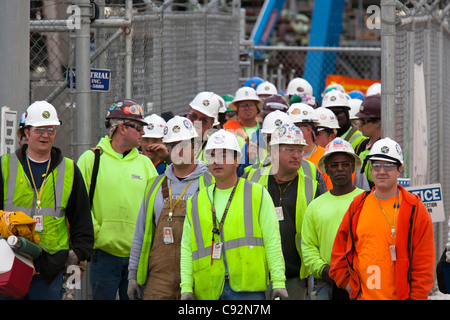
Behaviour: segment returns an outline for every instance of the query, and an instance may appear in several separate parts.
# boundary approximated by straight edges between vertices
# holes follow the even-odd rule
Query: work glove
[[[288,294],[286,289],[279,288],[277,289],[273,289],[272,291],[272,295],[271,299],[274,300],[287,300],[288,298]]]
[[[129,278],[128,283],[127,293],[130,300],[141,300],[141,288],[136,279],[130,279]]]
[[[188,293],[183,293],[181,296],[180,300],[195,300],[195,296],[194,293],[190,292],[186,292]]]

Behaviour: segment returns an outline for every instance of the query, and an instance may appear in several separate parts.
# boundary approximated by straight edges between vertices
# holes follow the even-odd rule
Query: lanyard
[[[397,195],[396,204],[394,204],[395,209],[393,223],[391,223],[381,205],[379,201],[377,196],[375,194],[375,190],[374,193],[375,197],[378,204],[384,216],[389,224],[391,228],[391,235],[393,243],[396,237],[395,231],[396,233],[395,227],[395,223],[397,214],[397,210],[399,206],[399,194],[397,189]]]
[[[282,204],[282,199],[284,194],[289,187],[295,179],[294,177],[287,185],[282,192],[279,182],[279,181],[274,174],[274,179],[278,187],[280,195],[279,204],[280,207]]]
[[[171,183],[169,178],[168,180],[169,198],[169,216],[168,220],[169,222],[172,221],[173,210],[180,200],[186,191],[193,180],[190,180],[189,182],[181,193],[180,195],[173,206],[172,205],[172,198]]]
[[[27,164],[30,171],[30,174],[32,181],[36,194],[37,201],[36,203],[38,208],[40,208],[42,194],[46,180],[45,177],[46,179],[49,170],[51,159],[52,158],[49,158],[47,167],[46,171],[47,172],[43,175],[44,179],[40,188],[38,192],[34,178],[31,167],[30,165],[28,155],[27,158]]]
[[[214,196],[216,185],[214,185],[214,187],[212,197],[212,202],[211,207],[213,223],[212,237],[211,254],[211,265],[213,264],[213,260],[214,244],[214,237],[216,234],[219,235],[223,227],[224,222],[235,192],[239,179],[238,180],[231,193],[229,198],[221,220],[219,224],[219,227],[217,229],[217,219],[214,204]]]

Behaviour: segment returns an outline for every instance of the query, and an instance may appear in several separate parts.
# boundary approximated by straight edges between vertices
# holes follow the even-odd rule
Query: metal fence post
[[[77,3],[80,9],[80,28],[76,30],[75,64],[76,66],[76,97],[77,137],[75,157],[76,160],[91,144],[91,122],[92,112],[91,108],[90,71],[90,10],[91,6],[89,0],[78,0]]]
[[[381,84],[382,100],[382,136],[387,137],[396,138],[395,133],[395,122],[391,120],[395,118],[395,83],[395,40],[396,28],[395,23],[396,19],[395,4],[395,0],[381,0]]]

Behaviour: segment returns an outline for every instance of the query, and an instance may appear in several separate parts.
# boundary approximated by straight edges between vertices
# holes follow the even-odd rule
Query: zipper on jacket
[[[410,225],[408,233],[408,238],[407,247],[408,257],[409,267],[408,265],[407,279],[409,286],[408,300],[410,299],[411,289],[411,244],[412,232],[413,220],[415,213],[416,205],[413,205],[410,218]]]

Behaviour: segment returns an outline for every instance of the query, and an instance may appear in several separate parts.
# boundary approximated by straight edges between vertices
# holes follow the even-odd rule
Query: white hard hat
[[[303,136],[301,129],[294,125],[284,124],[276,129],[272,134],[271,137],[270,145],[288,144],[301,145],[308,146]]]
[[[189,119],[177,115],[168,121],[164,129],[164,133],[163,142],[165,143],[169,143],[192,139],[198,137],[198,135],[192,123]]]
[[[274,95],[278,94],[278,91],[276,87],[273,83],[266,81],[257,86],[256,90],[256,94],[259,95]]]
[[[145,134],[141,137],[146,138],[162,138],[164,135],[164,129],[166,125],[166,121],[161,117],[155,114],[151,114],[151,115],[144,118],[144,121],[148,123],[148,125],[144,126],[144,132]]]
[[[403,165],[403,159],[402,150],[399,144],[393,140],[389,138],[385,138],[379,140],[374,143],[371,149],[369,155],[365,158],[371,161],[375,161],[377,160],[393,162]]]
[[[340,138],[335,138],[334,140],[327,144],[327,146],[325,147],[323,156],[319,160],[318,165],[320,172],[326,172],[325,165],[325,159],[334,153],[338,152],[342,152],[346,153],[350,155],[354,158],[355,162],[355,172],[361,168],[362,162],[359,156],[356,155],[352,146],[350,143]]]
[[[366,92],[366,96],[374,95],[379,94],[381,94],[381,83],[375,83],[370,86],[369,87]]]
[[[333,129],[338,129],[340,128],[336,115],[329,109],[324,107],[320,107],[316,109],[315,110],[319,120],[318,126],[320,131],[320,127],[323,127]]]
[[[206,155],[210,154],[212,150],[217,149],[224,149],[236,151],[240,158],[241,152],[238,140],[234,134],[228,131],[221,129],[210,136],[208,139],[204,150]]]
[[[360,105],[361,107],[362,100],[360,99],[354,98],[356,99],[351,99],[349,100],[350,112],[349,110],[350,120],[360,119],[356,115],[360,110]]]
[[[289,108],[287,112],[293,123],[306,122],[312,122],[316,123],[320,120],[319,119],[316,112],[314,108],[304,103],[293,103]]]
[[[293,125],[293,123],[290,118],[288,114],[279,110],[275,110],[267,115],[264,119],[262,127],[261,132],[267,134],[272,134],[275,130],[277,128],[282,125],[287,124]]]
[[[217,118],[219,111],[220,106],[220,102],[217,97],[216,93],[204,91],[199,93],[198,93],[190,103],[189,106],[198,111],[204,114],[209,117]]]
[[[322,97],[327,93],[332,90],[336,90],[341,92],[345,94],[346,93],[345,89],[341,84],[337,83],[330,83],[325,89],[322,94]]]
[[[250,100],[251,101],[255,101],[257,105],[259,110],[261,110],[263,103],[262,99],[257,95],[255,89],[254,89],[250,87],[240,87],[236,92],[235,96],[233,100],[229,105],[228,107],[233,110],[235,111],[237,110],[236,103],[237,102]]]
[[[59,125],[61,124],[58,118],[56,110],[53,105],[52,105],[46,101],[36,101],[27,108],[25,119],[25,126],[35,126],[33,127],[42,126]]]
[[[322,107],[332,108],[333,107],[345,107],[349,109],[350,109],[349,102],[349,100],[345,94],[337,90],[331,90],[324,95],[322,102]]]
[[[295,78],[289,81],[286,91],[287,95],[296,95],[294,94],[300,95],[305,93],[311,96],[313,96],[313,89],[310,83],[306,80],[302,78]]]

